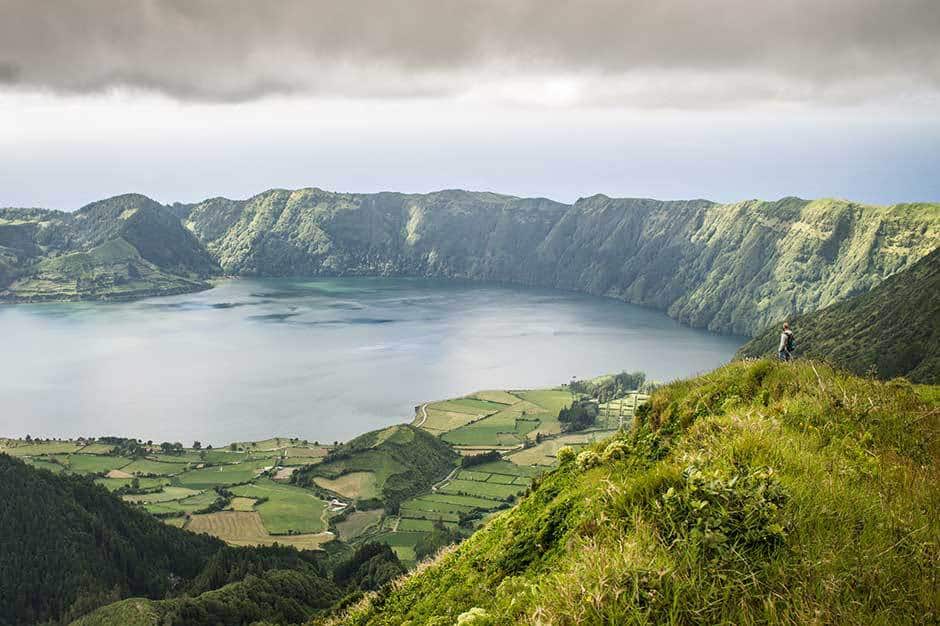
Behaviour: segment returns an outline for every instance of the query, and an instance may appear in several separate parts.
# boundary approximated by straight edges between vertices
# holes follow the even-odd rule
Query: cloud
[[[940,5],[937,0],[592,0],[577,2],[558,0],[330,0],[259,2],[247,0],[0,0],[0,87],[73,93],[96,93],[123,87],[152,91],[185,101],[244,101],[275,94],[369,97],[489,97],[562,105],[579,104],[710,107],[743,100],[849,102],[882,98],[934,98],[940,90]]]

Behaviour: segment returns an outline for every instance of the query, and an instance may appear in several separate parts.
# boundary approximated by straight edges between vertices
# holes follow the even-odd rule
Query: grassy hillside
[[[206,288],[204,278],[218,272],[218,266],[202,245],[168,209],[143,196],[130,194],[93,203],[71,214],[51,211],[0,209],[0,300],[27,301],[93,299],[127,299],[153,295],[185,292]]]
[[[381,430],[369,432],[335,448],[318,464],[305,466],[293,474],[292,482],[302,486],[319,488],[358,502],[365,509],[369,500],[391,511],[396,511],[402,501],[427,489],[434,483],[444,478],[454,468],[458,455],[447,445],[425,431],[409,425],[398,425]]]
[[[915,382],[940,384],[940,247],[908,269],[891,277],[871,291],[844,302],[795,318],[790,322],[797,337],[797,356],[830,361],[861,375],[871,372],[882,378],[904,376]],[[779,344],[780,326],[773,326],[745,345],[738,352],[738,357],[758,357],[776,353]]]
[[[560,453],[561,468],[544,476],[517,507],[496,517],[472,537],[385,592],[375,594],[330,624],[464,624],[833,623],[880,624],[931,623],[939,618],[936,589],[940,536],[940,499],[937,389],[860,379],[818,363],[736,362],[699,378],[674,383],[655,391],[633,430],[576,454]]]

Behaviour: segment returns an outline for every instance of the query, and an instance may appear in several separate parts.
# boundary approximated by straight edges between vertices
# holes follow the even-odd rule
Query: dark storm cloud
[[[587,77],[613,86],[596,100],[619,100],[618,84],[641,100],[651,92],[669,95],[674,85],[683,97],[722,101],[753,97],[775,100],[878,97],[884,89],[933,94],[940,88],[940,0],[597,0],[580,2],[556,0],[352,0],[259,2],[254,0],[0,0],[0,84],[68,92],[99,92],[115,87],[140,87],[187,100],[246,100],[270,94],[294,92],[385,97],[455,94],[489,82],[552,76]]]

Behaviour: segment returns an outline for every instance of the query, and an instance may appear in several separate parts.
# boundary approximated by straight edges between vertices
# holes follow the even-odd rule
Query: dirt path
[[[431,491],[435,493],[440,486],[452,479],[461,468],[457,467],[452,470],[446,478],[431,486]]]
[[[413,425],[417,427],[422,427],[426,421],[427,421],[428,417],[426,409],[428,403],[423,403],[420,407],[422,415],[421,421]]]

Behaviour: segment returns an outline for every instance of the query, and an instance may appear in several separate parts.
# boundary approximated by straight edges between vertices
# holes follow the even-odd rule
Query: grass
[[[79,473],[105,473],[113,469],[120,469],[129,464],[131,459],[124,457],[81,453],[82,454],[73,454],[68,457],[69,470]]]
[[[591,433],[576,433],[543,440],[542,442],[531,447],[512,453],[506,458],[513,463],[523,466],[539,465],[548,467],[556,464],[556,452],[563,447],[568,446],[579,448],[599,438],[604,438],[611,433]]]
[[[272,535],[265,529],[259,512],[224,511],[210,514],[193,515],[184,528],[193,532],[210,534],[232,545],[243,546],[271,545],[275,543],[292,546],[301,549],[317,550],[326,542],[332,539],[332,534],[327,533],[296,535],[290,536]]]
[[[14,457],[31,456],[40,456],[54,454],[66,454],[75,452],[80,448],[79,444],[72,442],[46,442],[38,443],[32,442],[28,443],[21,440],[4,440],[2,446],[0,446],[0,451]]]
[[[161,491],[144,494],[131,494],[123,496],[124,501],[134,503],[153,503],[180,500],[194,496],[201,492],[183,487],[165,486]]]
[[[326,524],[323,518],[326,504],[311,492],[299,487],[277,483],[267,479],[262,479],[253,484],[234,487],[230,490],[238,496],[258,499],[267,497],[267,501],[255,505],[255,509],[261,516],[265,528],[271,535],[317,533],[326,530]]]
[[[375,526],[381,521],[383,514],[381,508],[367,511],[355,511],[347,515],[343,521],[336,523],[336,527],[340,540],[347,541],[357,538],[365,531],[371,527]]]
[[[167,463],[144,458],[137,459],[119,469],[124,472],[131,474],[142,475],[171,476],[185,471],[186,466],[179,463]]]
[[[497,515],[467,540],[376,599],[368,599],[336,620],[344,624],[453,623],[472,607],[485,614],[478,623],[607,624],[760,624],[882,624],[935,623],[938,618],[937,581],[940,535],[940,441],[940,406],[903,381],[885,383],[854,377],[817,363],[738,362],[695,379],[673,383],[656,391],[633,431],[593,444],[578,456],[568,455],[558,469],[539,478],[535,490],[512,510]]]
[[[133,478],[97,478],[94,483],[99,484],[112,491],[132,485]],[[138,481],[140,489],[155,489],[170,483],[169,479],[163,478],[139,478]]]
[[[238,464],[214,466],[206,468],[187,471],[176,477],[180,485],[196,489],[206,489],[219,486],[233,485],[250,481],[257,477],[261,470],[272,465],[272,461],[263,459],[254,461],[247,461]]]
[[[230,506],[233,511],[253,511],[256,500],[248,497],[235,497],[231,499]]]
[[[500,390],[483,390],[475,393],[468,397],[494,403],[510,405],[517,403],[520,399],[516,396],[506,391]]]
[[[350,499],[365,499],[376,498],[379,494],[378,483],[375,472],[351,472],[332,479],[321,477],[315,477],[314,481],[316,485]]]
[[[497,500],[505,500],[524,491],[524,487],[516,485],[504,485],[485,483],[475,481],[451,480],[439,488],[439,492],[451,494],[464,494],[472,496]]]

